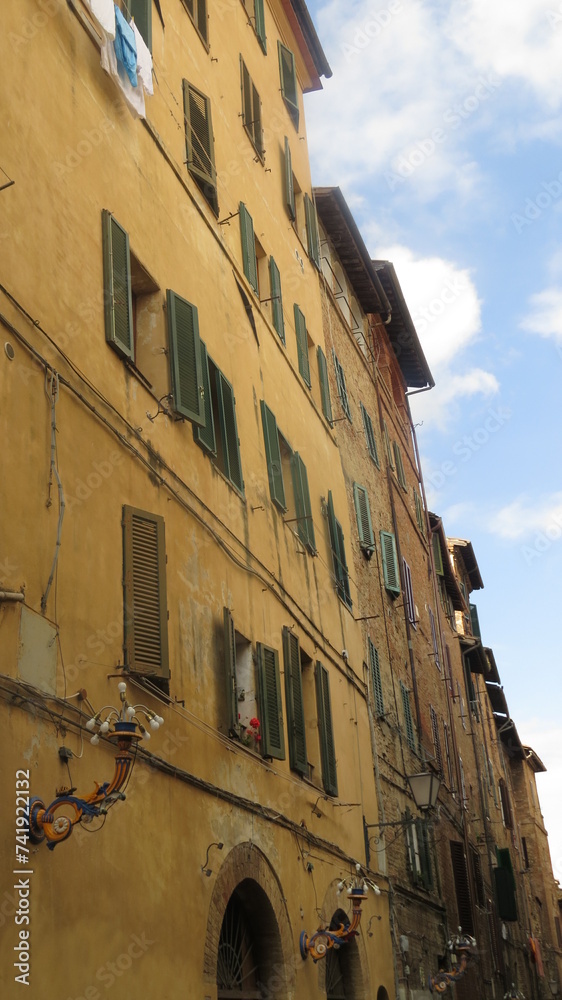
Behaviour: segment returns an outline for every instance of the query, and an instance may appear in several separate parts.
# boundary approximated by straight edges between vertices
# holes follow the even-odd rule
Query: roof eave
[[[386,325],[388,337],[407,386],[413,389],[431,389],[436,385],[426,359],[416,330],[402,292],[394,266],[391,261],[373,260],[374,268],[382,275],[381,282],[388,298],[387,284],[396,302],[390,321]],[[408,362],[407,352],[414,360],[414,364]],[[397,308],[399,315],[395,316]]]

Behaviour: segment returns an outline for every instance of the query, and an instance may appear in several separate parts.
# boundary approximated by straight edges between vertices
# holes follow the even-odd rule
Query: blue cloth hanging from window
[[[137,66],[137,53],[136,42],[133,30],[124,17],[119,8],[115,5],[116,31],[114,44],[115,54],[117,59],[124,67],[132,86],[137,87],[138,83],[136,70]]]

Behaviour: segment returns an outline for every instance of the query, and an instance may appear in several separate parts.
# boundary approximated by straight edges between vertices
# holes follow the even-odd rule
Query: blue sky
[[[556,877],[562,880],[562,727],[560,721],[562,685],[559,663],[560,583],[562,572],[562,445],[559,393],[562,371],[562,7],[561,0],[456,0],[309,0],[308,5],[333,72],[323,91],[305,98],[314,185],[340,185],[373,257],[392,260],[437,384],[431,392],[412,398],[430,508],[443,517],[447,534],[472,540],[486,589],[475,594],[484,643],[493,648],[511,713],[523,742],[533,747],[549,770],[537,778]]]

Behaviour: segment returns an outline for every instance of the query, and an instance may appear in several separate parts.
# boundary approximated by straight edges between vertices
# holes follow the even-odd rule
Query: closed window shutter
[[[241,466],[235,410],[235,400],[232,387],[228,381],[221,372],[217,369],[217,392],[219,403],[219,415],[221,423],[222,438],[224,446],[225,473],[230,480],[242,494],[244,489]]]
[[[167,625],[166,564],[164,519],[160,516],[124,505],[122,518],[123,532],[125,632],[125,656],[127,668],[132,671],[167,679],[169,674]]]
[[[270,292],[272,303],[272,318],[274,327],[278,334],[283,344],[285,344],[285,337],[283,307],[282,298],[280,272],[274,259],[271,255],[269,261],[270,283]]]
[[[233,618],[229,609],[225,607],[223,611],[224,641],[227,718],[227,722],[229,735],[236,735],[239,731],[238,704],[236,676],[236,652],[235,631]]]
[[[381,531],[380,534],[383,568],[383,572],[385,587],[390,593],[397,595],[401,594],[395,539],[392,533]]]
[[[170,352],[170,361],[174,410],[197,424],[202,425],[205,419],[204,408],[204,392],[201,368],[201,352],[199,336],[197,308],[171,290],[167,290],[167,311]]]
[[[474,930],[467,865],[463,844],[455,841],[450,841],[450,848],[458,914],[458,922],[464,932],[473,935]]]
[[[409,747],[414,751],[416,750],[415,736],[410,703],[410,692],[402,682],[400,682],[401,695],[402,699],[406,736]]]
[[[268,472],[270,494],[273,501],[282,511],[286,511],[286,503],[282,471],[281,454],[280,450],[278,429],[275,417],[262,399],[261,404],[261,411]]]
[[[296,75],[294,55],[288,48],[278,41],[279,66],[280,70],[281,93],[287,105],[288,110],[296,129],[298,130],[299,120],[299,114],[298,95]]]
[[[498,913],[500,919],[508,922],[514,922],[518,920],[517,907],[513,877],[512,873],[506,868],[502,867],[493,868],[494,875]]]
[[[325,667],[317,660],[316,665],[316,685],[318,716],[323,784],[325,791],[330,795],[336,796],[338,794],[336,761],[330,697],[329,674]]]
[[[393,447],[398,481],[403,490],[407,492],[407,485],[400,448],[397,442],[393,442]]]
[[[282,705],[278,655],[277,651],[259,643],[257,645],[258,674],[260,697],[261,730],[263,755],[277,759],[285,759],[285,750]]]
[[[195,440],[207,451],[215,457],[217,453],[212,401],[208,357],[205,343],[200,340],[201,372],[201,382],[203,389],[203,402],[204,422],[200,427],[194,424],[193,431]]]
[[[435,619],[431,608],[428,607],[428,611],[434,654],[435,664],[438,669],[441,670],[441,665],[438,646],[436,626]]]
[[[361,547],[371,553],[374,546],[374,541],[369,500],[366,488],[354,482],[353,489],[358,528],[359,542]]]
[[[304,198],[305,215],[306,223],[308,251],[309,258],[313,261],[317,268],[320,269],[320,255],[318,225],[315,205],[306,192]]]
[[[295,200],[291,153],[288,139],[285,135],[284,142],[284,162],[285,174],[284,178],[285,182],[285,202],[288,213],[291,220],[295,221],[296,217]]]
[[[207,24],[207,0],[195,0],[197,13],[197,28],[206,44],[208,39]]]
[[[240,223],[243,263],[244,273],[255,293],[258,294],[258,280],[254,230],[252,218],[246,208],[244,203],[240,202],[239,210],[240,212]]]
[[[106,340],[121,356],[134,359],[133,316],[129,240],[127,233],[108,211],[102,210],[102,221],[104,281],[104,307]]]
[[[322,410],[327,421],[332,427],[333,421],[327,365],[327,361],[322,348],[318,345],[317,352],[319,378],[321,393]]]
[[[337,390],[343,410],[347,418],[351,423],[351,415],[344,371],[334,350],[333,352],[334,370],[335,370]]]
[[[369,637],[368,641],[369,663],[376,717],[381,718],[384,714],[384,704],[378,651]]]
[[[432,535],[432,542],[433,554],[435,566],[435,570],[438,575],[443,576],[444,572],[443,558],[441,548],[439,535],[437,533]]]
[[[329,529],[333,560],[335,581],[338,595],[350,609],[352,604],[350,596],[348,573],[345,554],[343,532],[340,523],[335,517],[332,494],[329,490],[328,497],[328,517]]]
[[[265,25],[264,4],[264,0],[254,0],[255,31],[262,49],[265,54],[267,51]]]
[[[128,0],[127,6],[130,16],[134,19],[136,27],[144,40],[149,50],[152,51],[152,0]]]
[[[378,469],[380,466],[373,426],[371,418],[361,402],[361,410],[365,434],[369,455],[375,463]]]
[[[290,629],[283,627],[283,645],[287,711],[288,719],[289,753],[290,767],[302,775],[308,775],[308,768],[301,670],[299,640]]]
[[[441,747],[438,718],[434,707],[430,705],[430,714],[431,726],[435,755],[435,759],[437,766],[439,775],[442,779],[444,777],[443,762]]]
[[[294,452],[291,457],[291,467],[297,524],[297,531],[301,540],[313,555],[316,551],[314,527],[313,523],[308,482],[307,470],[298,452]]]
[[[214,158],[214,145],[211,116],[211,108],[209,99],[184,79],[183,84],[184,114],[186,137],[186,156],[188,169],[196,179],[204,194],[215,212],[219,212],[216,194],[216,174]]]
[[[304,315],[296,303],[294,305],[294,314],[297,349],[298,365],[300,374],[308,387],[311,387],[310,369],[308,351],[308,338],[305,319]]]
[[[470,610],[470,614],[472,630],[473,636],[481,640],[481,633],[479,623],[477,608],[473,603],[469,605]]]

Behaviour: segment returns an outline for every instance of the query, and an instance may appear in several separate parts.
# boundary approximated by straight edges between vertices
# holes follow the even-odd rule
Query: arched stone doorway
[[[238,1000],[259,1000],[265,994],[269,1000],[293,1000],[295,987],[295,966],[291,959],[294,952],[290,923],[282,891],[274,871],[263,853],[252,844],[246,843],[235,847],[227,857],[217,877],[209,909],[205,950],[204,974],[218,1000],[227,1000],[233,996]]]

